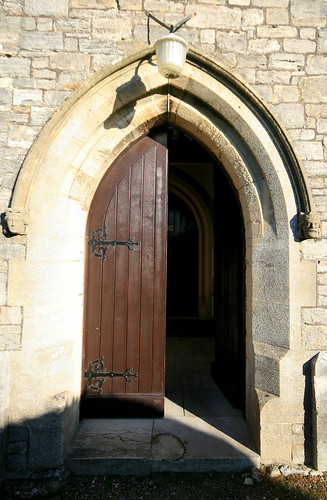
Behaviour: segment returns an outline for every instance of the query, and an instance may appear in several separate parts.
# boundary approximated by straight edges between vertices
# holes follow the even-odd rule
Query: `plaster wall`
[[[229,0],[218,2],[150,2],[138,0],[63,0],[39,2],[32,0],[2,1],[0,42],[1,176],[0,205],[3,213],[9,206],[24,213],[21,234],[1,234],[0,259],[0,337],[2,382],[1,415],[3,455],[8,467],[53,466],[62,462],[64,452],[77,424],[80,377],[84,256],[84,232],[88,207],[102,175],[125,147],[167,119],[194,135],[222,162],[239,195],[246,229],[247,290],[247,418],[264,462],[302,463],[310,458],[310,426],[308,406],[309,361],[317,352],[327,350],[326,278],[327,274],[326,163],[326,26],[326,2],[297,0]],[[301,241],[296,237],[296,216],[301,207],[281,153],[251,99],[251,93],[264,101],[280,127],[301,161],[311,205],[322,218],[322,239]],[[212,61],[208,65],[202,56],[190,57],[183,76],[169,87],[157,72],[152,52],[146,48],[148,36],[153,43],[165,30],[151,22],[148,28],[144,11],[148,9],[169,24],[196,10],[197,15],[179,33]],[[229,85],[225,72],[216,68],[221,61],[247,91]],[[138,50],[144,51],[123,64],[114,61]]]

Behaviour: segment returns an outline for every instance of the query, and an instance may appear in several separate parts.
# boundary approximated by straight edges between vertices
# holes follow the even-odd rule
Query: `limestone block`
[[[4,88],[0,88],[0,105],[2,109],[6,109],[5,108],[9,109],[10,105],[12,91],[9,89]]]
[[[297,0],[293,0],[291,4],[291,8],[292,24],[295,26],[304,26],[321,27],[325,25],[325,21],[327,12],[327,7],[324,3],[319,1]]]
[[[26,125],[12,125],[9,130],[8,141],[8,146],[14,147],[29,148],[33,143],[40,130],[39,128]]]
[[[257,73],[257,83],[264,84],[289,84],[291,79],[291,72],[289,71],[274,71],[276,70],[262,71],[258,70]]]
[[[44,100],[46,105],[50,107],[56,108],[57,107],[69,96],[71,92],[66,90],[59,90],[51,91],[52,90],[44,92]]]
[[[42,0],[42,3],[38,0],[25,0],[25,14],[33,16],[68,16],[68,12],[69,0]]]
[[[78,48],[78,40],[75,38],[65,38],[64,41],[64,51],[67,52],[77,52]]]
[[[313,55],[308,57],[307,62],[307,66],[306,70],[307,74],[312,75],[326,75],[327,73],[327,62],[326,57],[325,55],[319,56],[313,56]]]
[[[41,32],[32,31],[30,32],[24,32],[22,36],[21,47],[22,49],[31,50],[29,51],[41,50],[44,54],[44,51],[49,50],[63,50],[63,37],[62,33],[52,32],[45,33]]]
[[[307,103],[313,103],[322,104],[327,103],[327,76],[323,75],[318,76],[313,76],[309,77],[301,78],[299,83],[299,87],[302,93],[303,100]]]
[[[297,85],[275,85],[273,90],[274,94],[274,102],[281,102],[285,103],[292,102],[297,102],[299,98],[299,93]]]
[[[196,16],[188,22],[188,26],[203,29],[207,28],[224,29],[239,31],[241,27],[242,15],[241,9],[235,8],[231,9],[223,6],[219,7],[215,6],[201,5],[197,5],[195,9],[193,5],[188,5],[185,10],[187,15],[191,14],[196,10]]]
[[[9,403],[9,390],[10,364],[10,352],[0,352],[0,396],[1,394],[0,401],[0,428],[4,428],[7,423],[7,414]]]
[[[304,325],[302,331],[302,342],[303,348],[310,350],[327,350],[327,326],[321,325]]]
[[[273,7],[275,8],[268,8],[266,14],[266,21],[268,25],[285,25],[289,23],[289,14],[287,9],[283,8],[279,8]]]
[[[56,72],[48,70],[49,69],[36,69],[33,71],[33,75],[35,78],[42,79],[55,79],[57,75]]]
[[[142,10],[142,0],[119,0],[120,11],[121,10]]]
[[[41,18],[37,19],[37,30],[40,31],[52,31],[53,25],[53,20],[49,18]]]
[[[242,55],[242,53],[239,57],[239,67],[262,69],[267,67],[267,56],[263,55]]]
[[[90,61],[90,55],[86,54],[82,54],[76,53],[71,54],[62,52],[57,52],[50,55],[49,60],[49,67],[52,69],[68,70],[75,71],[84,71],[89,69]]]
[[[69,18],[60,18],[55,20],[55,27],[56,31],[62,31],[66,33],[66,35],[69,33],[73,33],[77,32],[80,34],[85,33],[89,33],[91,28],[91,22],[89,19]]]
[[[289,0],[252,0],[252,4],[253,6],[262,7],[288,7],[289,3]]]
[[[325,258],[327,258],[327,245],[325,240],[306,240],[301,243],[301,245],[302,257],[307,260],[313,260],[313,261]]]
[[[54,79],[52,80],[42,79],[38,79],[34,82],[36,83],[36,87],[37,89],[46,90],[51,90],[55,88],[56,87],[56,83]]]
[[[2,351],[19,350],[21,347],[21,326],[5,325],[0,325],[0,350]]]
[[[113,8],[117,8],[117,4],[116,0],[72,0],[72,7],[78,9],[102,9]]]
[[[304,67],[305,59],[304,55],[300,54],[293,54],[280,53],[276,54],[271,54],[270,59],[269,67],[273,69],[282,70],[298,71]]]
[[[0,259],[14,259],[16,258],[21,259],[25,258],[25,256],[26,248],[24,244],[20,243],[15,243],[12,241],[5,240],[1,242],[0,249]],[[2,281],[2,277],[0,277],[0,284]]]
[[[53,111],[51,108],[43,107],[44,108],[38,107],[32,107],[31,109],[31,113],[30,117],[31,121],[31,125],[38,126],[44,126],[44,125],[52,115]]]
[[[305,324],[312,325],[327,325],[327,310],[324,308],[302,308],[302,319]]]
[[[27,59],[18,58],[14,57],[9,58],[5,57],[0,57],[0,73],[2,77],[6,77],[4,76],[16,78],[19,77],[27,77],[30,75],[30,71],[31,61]]]
[[[0,306],[0,325],[7,325],[5,324],[14,325],[19,325],[21,322],[22,318],[21,309],[20,307]]]
[[[297,53],[301,54],[306,53],[314,53],[316,49],[316,42],[309,40],[289,39],[285,39],[283,43],[284,50],[287,52],[293,53]],[[308,60],[308,66],[309,68],[309,63],[310,57]],[[307,71],[309,73],[308,68]]]
[[[109,41],[108,36],[105,42],[101,39],[90,39],[92,40],[82,38],[79,40],[80,48],[81,52],[84,52],[94,54],[112,54],[116,60],[118,57],[114,43],[113,39]]]
[[[323,147],[321,142],[312,142],[304,141],[302,142],[297,142],[294,144],[295,148],[301,159],[306,160],[323,160],[324,158]]]
[[[327,470],[327,418],[327,352],[320,352],[313,358],[312,363],[313,402],[313,442],[314,446],[313,453],[313,457],[314,465],[317,470],[323,471]]]
[[[245,53],[247,48],[247,41],[245,35],[240,35],[230,34],[226,35],[226,33],[219,33],[218,31],[216,39],[219,49],[222,51],[230,52],[231,51],[241,53]]]
[[[243,27],[255,26],[263,24],[264,20],[264,12],[260,9],[248,9],[244,11],[243,15],[243,19],[242,23]]]
[[[23,106],[38,106],[42,105],[42,91],[40,90],[28,89],[14,89],[13,99],[13,103],[14,105]]]
[[[292,459],[292,433],[291,431],[292,423],[263,423],[261,425],[261,452],[260,454],[262,463],[278,464],[283,463],[291,463]]]
[[[275,106],[275,110],[281,121],[283,123],[287,124],[287,128],[303,128],[305,124],[304,105],[297,103],[283,103]]]
[[[317,52],[327,53],[327,37],[326,30],[322,29],[323,30],[318,30],[317,50]]]
[[[265,102],[272,102],[273,100],[273,92],[271,86],[267,85],[254,85],[251,87],[255,89]]]
[[[257,29],[257,34],[259,38],[265,38],[269,39],[278,38],[296,38],[297,34],[297,29],[291,26],[280,26],[276,27],[266,26],[259,26]]]
[[[263,39],[257,39],[253,40],[249,40],[249,50],[250,52],[254,52],[260,54],[268,54],[274,52],[278,52],[280,49],[280,44],[277,40]]]

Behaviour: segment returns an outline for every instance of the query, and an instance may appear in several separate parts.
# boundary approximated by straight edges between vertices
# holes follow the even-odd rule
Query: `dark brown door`
[[[167,148],[149,137],[145,137],[128,150],[111,166],[98,187],[90,208],[87,229],[86,285],[83,366],[83,394],[81,410],[82,416],[92,417],[121,416],[162,416],[164,407],[165,328],[166,290],[167,189]]]

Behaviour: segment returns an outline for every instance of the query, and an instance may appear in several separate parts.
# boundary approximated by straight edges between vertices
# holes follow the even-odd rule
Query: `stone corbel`
[[[15,235],[24,235],[27,231],[27,227],[29,223],[29,212],[23,207],[17,207],[13,208],[9,208],[5,211],[4,218],[6,225],[6,229],[10,234]]]
[[[308,213],[300,213],[299,218],[298,227],[299,233],[299,237],[301,240],[308,239],[321,239],[321,222],[319,214],[312,211]]]

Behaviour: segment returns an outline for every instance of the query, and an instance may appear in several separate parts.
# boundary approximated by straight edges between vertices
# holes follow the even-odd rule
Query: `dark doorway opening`
[[[245,380],[244,270],[244,233],[240,207],[233,189],[222,168],[206,149],[193,138],[171,126],[168,130],[169,172],[169,201],[167,275],[167,349],[166,380],[168,392],[170,386],[178,383],[169,371],[176,361],[176,349],[179,344],[181,349],[196,345],[206,353],[207,367],[202,366],[205,358],[201,358],[202,373],[210,373],[213,381],[217,384],[234,407],[244,408]],[[201,218],[205,212],[211,219],[211,238],[205,237],[201,228]],[[203,245],[211,245],[210,252],[212,262],[200,258]],[[189,339],[188,343],[179,342],[175,339]],[[181,355],[180,360],[184,359],[186,363],[188,356]],[[207,304],[206,308],[201,307],[203,303]],[[207,221],[203,221],[204,227]]]
[[[196,220],[190,209],[187,205],[181,198],[170,192],[168,196],[168,244],[167,267],[167,314],[168,318],[198,318],[198,230]]]

